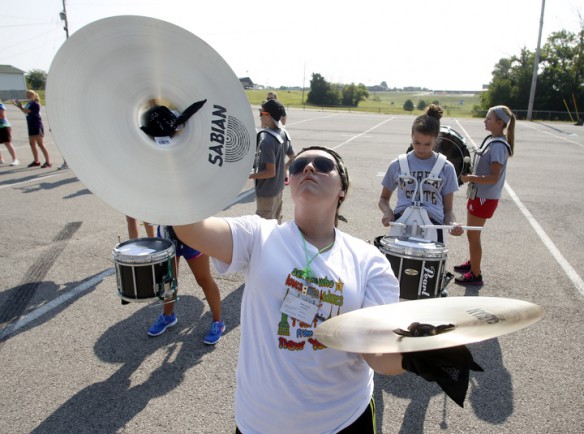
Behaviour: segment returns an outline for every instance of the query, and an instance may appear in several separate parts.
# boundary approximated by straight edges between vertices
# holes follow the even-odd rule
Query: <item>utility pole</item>
[[[59,14],[61,20],[64,21],[64,28],[66,35],[67,40],[69,36],[69,34],[68,21],[67,16],[65,0],[62,0],[63,7],[63,11]]]
[[[529,101],[528,106],[527,116],[527,120],[532,121],[532,116],[535,94],[536,89],[537,77],[538,70],[540,58],[540,48],[544,18],[545,0],[542,0],[542,4],[540,22],[539,33],[536,51],[532,79]]]
[[[66,39],[70,38],[69,37],[69,33],[68,20],[67,16],[65,0],[62,0],[63,7],[63,11],[59,13],[60,18],[64,23],[64,28],[66,35]],[[69,167],[65,159],[64,159],[62,164],[58,167],[58,170],[68,169]]]
[[[303,78],[302,85],[302,90],[301,103],[304,107],[304,90],[305,84],[306,66],[306,60],[304,64]]]

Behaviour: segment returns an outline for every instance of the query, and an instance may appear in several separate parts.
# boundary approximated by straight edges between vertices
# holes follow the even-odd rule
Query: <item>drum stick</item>
[[[419,227],[424,228],[447,229],[451,229],[455,227],[455,225],[422,225]],[[459,226],[464,230],[475,230],[482,231],[484,227],[478,226]]]

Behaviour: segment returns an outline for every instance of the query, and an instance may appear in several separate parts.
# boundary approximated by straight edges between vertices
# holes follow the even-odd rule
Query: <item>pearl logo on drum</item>
[[[427,290],[427,288],[428,280],[433,278],[435,275],[435,270],[433,266],[431,267],[424,267],[423,270],[422,285],[422,289],[421,294],[426,295],[424,296],[430,297],[430,295]]]
[[[241,161],[249,152],[251,145],[251,139],[244,123],[237,118],[226,113],[227,109],[219,105],[213,105],[213,118],[211,122],[211,131],[209,136],[210,142],[208,160],[211,164],[222,167],[224,162],[231,163]]]

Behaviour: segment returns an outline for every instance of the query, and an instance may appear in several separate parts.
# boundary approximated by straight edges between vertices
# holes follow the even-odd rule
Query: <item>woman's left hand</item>
[[[455,236],[459,236],[463,234],[464,232],[464,231],[461,226],[461,224],[456,223],[452,223],[452,224],[454,227],[450,229],[449,230],[449,234]]]

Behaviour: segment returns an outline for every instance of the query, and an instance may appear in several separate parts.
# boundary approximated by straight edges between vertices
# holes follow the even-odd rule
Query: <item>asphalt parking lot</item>
[[[128,238],[124,215],[104,204],[81,183],[72,169],[56,170],[63,160],[49,131],[45,139],[54,165],[46,169],[25,167],[32,159],[23,115],[12,105],[7,106],[20,166],[0,165],[0,209],[2,214],[0,254],[0,373],[2,381],[0,433],[167,432],[234,433],[233,400],[239,339],[239,306],[244,283],[241,275],[220,276],[213,272],[222,294],[227,333],[214,349],[201,343],[212,319],[202,292],[183,263],[177,312],[179,324],[158,338],[149,338],[145,332],[162,309],[159,304],[137,303],[122,305],[117,294],[111,249]],[[584,301],[584,207],[582,189],[584,182],[584,128],[569,124],[519,121],[516,130],[516,154],[509,162],[506,186],[497,211],[483,233],[485,285],[480,289],[449,285],[450,296],[484,296],[518,298],[544,306],[545,318],[527,329],[469,346],[485,372],[472,374],[465,408],[459,408],[435,385],[409,374],[396,377],[376,376],[376,392],[378,433],[517,433],[584,432],[582,358],[584,339],[581,329]],[[287,125],[296,150],[315,143],[335,148],[346,160],[352,185],[341,212],[348,221],[340,229],[368,241],[386,233],[377,207],[381,178],[391,160],[407,149],[413,117],[291,109]],[[447,117],[442,120],[478,146],[485,135],[482,120]],[[218,215],[233,216],[255,213],[252,183],[243,186],[241,197]],[[466,259],[466,238],[448,239],[448,266]],[[455,195],[455,210],[459,221],[465,221],[465,198],[463,189]],[[293,217],[289,193],[285,190],[284,219]],[[10,161],[7,150],[0,144],[3,160]]]

